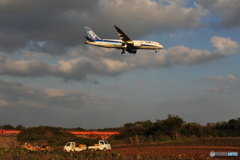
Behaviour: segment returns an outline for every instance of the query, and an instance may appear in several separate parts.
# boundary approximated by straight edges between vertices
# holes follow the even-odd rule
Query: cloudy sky
[[[0,125],[9,124],[15,126],[20,124],[26,127],[44,125],[63,127],[101,128],[122,126],[124,123],[148,120],[165,119],[168,114],[178,115],[188,122],[196,122],[202,124],[209,122],[226,121],[230,119],[240,117],[240,62],[240,35],[240,0],[217,0],[213,1],[205,0],[157,0],[97,0],[93,1],[73,0],[0,0]],[[156,53],[150,50],[139,50],[136,55],[126,53],[122,56],[120,50],[101,48],[84,44],[86,33],[84,27],[89,26],[102,38],[118,39],[119,38],[112,24],[118,25],[131,39],[151,40],[160,42],[165,48]]]

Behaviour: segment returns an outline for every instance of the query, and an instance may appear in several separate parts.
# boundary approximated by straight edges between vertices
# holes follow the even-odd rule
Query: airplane
[[[122,54],[126,53],[124,52],[126,51],[132,54],[136,54],[137,53],[137,49],[144,49],[155,50],[155,52],[156,54],[158,49],[163,49],[163,47],[160,43],[153,41],[135,40],[130,39],[120,28],[113,24],[118,33],[118,36],[120,36],[120,40],[116,39],[102,39],[97,36],[89,27],[85,27],[88,37],[86,36],[84,37],[88,40],[84,43],[87,44],[93,45],[101,47],[110,48],[122,49],[121,55]]]

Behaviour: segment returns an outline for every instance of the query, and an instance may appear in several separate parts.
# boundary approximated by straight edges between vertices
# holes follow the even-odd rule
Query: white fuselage
[[[122,45],[122,40],[112,39],[101,39],[99,40],[95,40],[94,42],[90,41],[86,41],[87,44],[95,45],[100,47],[113,48],[121,49],[126,47],[123,43]],[[133,41],[129,43],[131,44],[132,42],[132,47],[135,49],[146,49],[155,50],[162,49],[163,47],[160,43],[153,41],[147,41],[135,40],[131,40]]]

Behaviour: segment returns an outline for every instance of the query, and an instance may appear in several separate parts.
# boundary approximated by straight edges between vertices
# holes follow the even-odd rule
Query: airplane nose
[[[163,49],[164,48],[163,45],[159,45],[160,49]]]

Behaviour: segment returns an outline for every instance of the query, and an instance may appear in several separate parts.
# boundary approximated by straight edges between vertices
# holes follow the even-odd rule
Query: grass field
[[[15,136],[0,136],[0,148],[8,148],[13,145],[16,145],[14,146],[18,145],[17,137]]]
[[[210,151],[221,152],[236,152],[240,153],[240,138],[213,138],[203,139],[205,138],[197,139],[187,139],[178,141],[164,142],[160,142],[148,144],[130,145],[123,145],[119,146],[115,145],[112,145],[112,150],[107,152],[95,151],[93,152],[87,151],[76,153],[69,153],[63,152],[63,146],[55,147],[53,146],[54,150],[50,152],[48,151],[43,152],[37,151],[33,152],[29,152],[22,148],[21,147],[14,137],[0,137],[1,146],[0,153],[0,160],[34,160],[32,159],[39,160],[45,159],[48,160],[82,160],[80,159],[87,160],[211,160],[236,159],[240,159],[240,156],[236,157],[210,157]],[[2,144],[5,140],[6,142]]]

